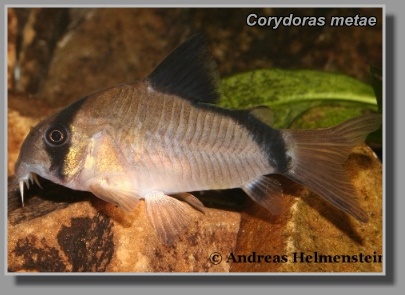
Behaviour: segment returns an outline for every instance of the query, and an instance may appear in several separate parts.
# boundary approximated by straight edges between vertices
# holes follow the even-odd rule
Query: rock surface
[[[10,221],[8,230],[9,234],[9,271],[60,272],[214,272],[224,272],[229,271],[230,264],[213,265],[209,260],[210,254],[214,252],[229,252],[234,246],[239,227],[240,217],[238,213],[215,209],[208,210],[202,217],[200,212],[195,215],[194,221],[174,245],[168,246],[161,243],[147,219],[143,202],[133,213],[128,214],[106,203],[91,198],[91,200],[80,201],[64,206],[54,207],[52,211],[46,212],[41,216],[36,216],[14,224]],[[25,210],[44,210],[48,207],[42,202],[34,199],[25,206],[28,208],[18,209],[11,214],[11,221],[15,215],[21,216]]]
[[[142,202],[133,213],[129,214],[86,193],[71,191],[41,179],[42,190],[34,186],[27,197],[26,206],[22,208],[17,190],[10,189],[8,196],[8,271],[16,272],[269,272],[382,272],[383,263],[344,263],[294,262],[294,253],[315,256],[314,252],[324,255],[382,255],[382,163],[366,145],[356,148],[344,165],[358,191],[360,204],[367,211],[370,221],[365,224],[360,223],[331,206],[302,186],[280,177],[286,197],[286,212],[279,216],[273,216],[250,200],[239,190],[196,194],[208,208],[206,214],[196,213],[188,229],[172,246],[162,245],[147,220]],[[92,9],[41,9],[9,10],[9,53],[9,58],[8,133],[8,175],[12,177],[20,146],[30,127],[59,108],[99,88],[142,78],[153,69],[164,56],[185,37],[197,31],[204,31],[212,42],[212,51],[219,64],[222,75],[264,67],[308,68],[342,72],[366,81],[370,61],[381,63],[382,30],[380,25],[372,28],[351,27],[347,28],[318,27],[305,29],[294,27],[286,27],[275,30],[246,26],[244,19],[249,12],[271,15],[285,15],[291,12],[312,15],[337,15],[337,10],[249,9]],[[341,14],[379,15],[377,9],[340,9]],[[18,55],[21,78],[14,82],[12,73],[15,69]],[[269,262],[255,262],[259,255],[270,255]],[[43,30],[51,21],[55,28],[45,35]],[[239,263],[238,259],[246,259],[247,263]],[[283,254],[288,262],[283,262]]]

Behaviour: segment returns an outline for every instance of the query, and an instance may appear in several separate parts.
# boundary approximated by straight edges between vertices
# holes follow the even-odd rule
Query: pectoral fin
[[[276,179],[266,176],[262,176],[256,179],[245,185],[242,188],[249,197],[257,203],[275,215],[280,215],[284,210],[284,204],[283,193],[281,185]]]
[[[94,179],[90,180],[88,185],[89,191],[99,198],[106,201],[117,205],[127,211],[131,211],[135,208],[139,201],[139,196],[135,195],[133,191],[128,189],[121,185],[115,184],[111,181],[106,178],[101,179]]]
[[[175,195],[180,199],[186,200],[183,202],[174,197],[168,196],[160,191],[155,191],[146,195],[145,198],[147,214],[150,221],[156,230],[159,237],[165,244],[172,244],[174,240],[185,228],[189,224],[192,207],[199,209],[199,210],[203,208],[203,204],[190,194],[183,194]],[[190,207],[186,202],[191,203]]]

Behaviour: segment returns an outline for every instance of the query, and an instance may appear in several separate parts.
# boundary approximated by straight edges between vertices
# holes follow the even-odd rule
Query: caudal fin
[[[335,127],[315,130],[284,130],[288,148],[288,154],[291,158],[290,169],[285,175],[295,181],[306,186],[313,191],[324,198],[332,204],[353,216],[360,221],[364,222],[368,222],[368,217],[365,211],[360,207],[355,198],[356,191],[345,172],[341,164],[346,160],[353,147],[363,142],[369,133],[378,129],[381,124],[381,115],[375,114],[369,114],[349,120]]]

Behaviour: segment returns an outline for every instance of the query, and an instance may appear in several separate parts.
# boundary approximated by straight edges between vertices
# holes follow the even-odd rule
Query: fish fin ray
[[[337,126],[330,128],[315,130],[284,130],[290,147],[288,152],[291,157],[291,161],[289,169],[284,175],[285,175],[298,183],[303,184],[335,206],[348,213],[360,221],[364,222],[368,221],[367,213],[361,208],[356,199],[356,190],[345,172],[342,164],[348,157],[353,147],[363,142],[367,135],[371,132],[379,128],[381,124],[381,115],[375,114],[368,114],[360,117],[349,120]]]
[[[179,193],[177,194],[173,194],[172,197],[187,203],[192,207],[197,210],[203,213],[205,213],[205,207],[201,201],[190,193]]]
[[[194,103],[199,102],[204,102],[214,104],[219,100],[219,94],[218,90],[219,80],[219,76],[216,64],[209,52],[204,36],[200,34],[196,34],[187,39],[169,54],[154,70],[146,79],[150,84],[154,90],[165,93],[179,96]]]
[[[151,223],[156,230],[158,236],[165,244],[172,245],[176,237],[184,231],[190,220],[191,210],[194,210],[187,203],[181,201],[176,198],[166,195],[160,191],[155,191],[147,194],[145,197],[147,215]]]
[[[242,186],[242,188],[249,197],[257,203],[275,215],[279,215],[283,212],[285,207],[284,204],[283,191],[281,185],[278,180],[275,179],[268,176],[262,176]]]
[[[287,176],[296,182],[304,185],[317,194],[338,208],[348,213],[361,222],[367,222],[368,218],[367,214],[360,206],[356,197],[357,193],[356,190],[340,164],[332,164],[328,163],[329,167],[327,168],[312,164],[310,171],[308,168],[309,163],[301,161],[292,172],[288,173]],[[314,171],[311,169],[317,169]]]
[[[119,185],[112,185],[108,179],[104,178],[105,179],[93,179],[89,181],[88,187],[89,191],[99,198],[103,200],[117,205],[127,211],[132,211],[136,207],[139,202],[139,198],[132,190],[126,189]]]

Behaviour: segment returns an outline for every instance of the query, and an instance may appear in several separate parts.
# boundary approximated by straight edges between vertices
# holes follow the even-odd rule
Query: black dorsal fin
[[[190,37],[169,54],[155,69],[147,78],[147,80],[155,91],[176,95],[193,102],[215,103],[219,100],[218,84],[219,78],[216,64],[211,55],[208,49],[203,35],[199,34]]]

